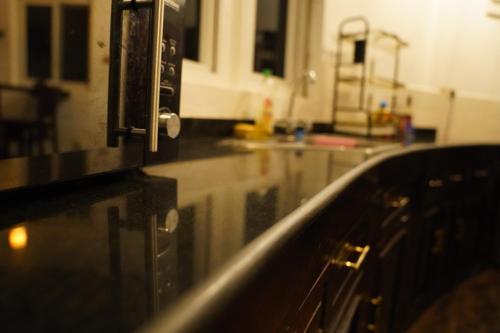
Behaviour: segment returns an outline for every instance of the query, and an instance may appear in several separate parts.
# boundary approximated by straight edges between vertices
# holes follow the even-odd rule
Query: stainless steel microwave
[[[183,48],[183,21],[185,0],[80,0],[76,1],[56,0],[5,0],[0,2],[0,191],[8,190],[79,178],[90,175],[140,167],[144,165],[169,161],[177,156],[180,125],[179,111]]]

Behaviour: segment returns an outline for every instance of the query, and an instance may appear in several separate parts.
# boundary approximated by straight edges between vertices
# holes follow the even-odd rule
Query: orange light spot
[[[10,230],[8,238],[10,248],[14,250],[20,250],[26,248],[28,242],[28,238],[27,229],[23,226],[19,227],[17,227]]]

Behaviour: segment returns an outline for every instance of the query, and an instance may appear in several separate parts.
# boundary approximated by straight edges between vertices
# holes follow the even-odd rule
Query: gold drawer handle
[[[461,174],[453,174],[449,176],[450,181],[454,183],[459,183],[463,182],[464,178],[465,177]]]
[[[489,171],[486,169],[478,169],[474,170],[474,176],[477,178],[485,178],[489,176]]]
[[[372,305],[377,306],[381,305],[383,301],[383,297],[381,296],[377,296],[379,297],[373,298],[371,299],[370,302]]]
[[[392,202],[391,200],[388,205],[393,208],[402,208],[408,205],[410,201],[410,198],[408,197],[400,197],[396,199],[395,198]]]
[[[428,181],[428,186],[431,188],[442,188],[444,185],[444,181],[440,179],[432,179]]]
[[[353,246],[349,244],[346,244],[344,248],[350,252],[354,252],[359,253],[359,256],[357,261],[355,262],[339,260],[334,259],[333,258],[332,263],[337,265],[339,266],[343,266],[351,268],[355,270],[359,270],[365,259],[367,255],[370,250],[370,246],[361,247],[359,246]]]

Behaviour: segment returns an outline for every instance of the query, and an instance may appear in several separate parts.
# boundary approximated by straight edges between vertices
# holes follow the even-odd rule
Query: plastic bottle
[[[269,69],[265,69],[262,73],[264,77],[261,94],[262,98],[261,102],[260,109],[257,115],[256,123],[260,130],[270,135],[274,134],[273,133],[274,119],[273,115],[274,101],[273,94],[274,96],[274,81],[272,78],[272,71]]]
[[[375,114],[374,121],[377,124],[382,124],[386,122],[387,121],[388,107],[388,103],[384,100],[382,100],[379,104],[379,109],[377,110]]]
[[[412,109],[413,101],[411,96],[408,96],[407,99],[405,114],[405,120],[402,127],[403,127],[403,143],[407,146],[413,144],[415,141],[415,130],[413,126],[412,117],[413,117],[413,113]]]

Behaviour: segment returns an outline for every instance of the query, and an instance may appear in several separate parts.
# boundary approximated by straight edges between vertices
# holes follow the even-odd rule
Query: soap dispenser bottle
[[[262,86],[261,95],[261,103],[259,112],[257,114],[256,124],[259,129],[269,135],[273,135],[274,119],[273,115],[274,101],[274,93],[275,85],[274,81],[272,77],[272,71],[269,69],[265,69],[262,73],[264,78]]]

